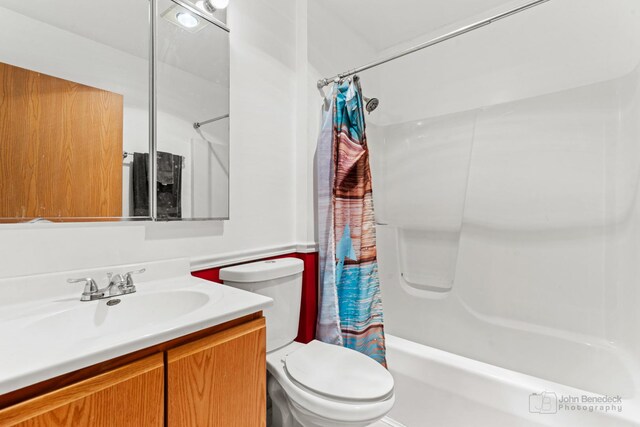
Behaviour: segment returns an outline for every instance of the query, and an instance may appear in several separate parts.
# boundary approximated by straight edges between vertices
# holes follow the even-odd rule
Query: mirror
[[[107,7],[96,8],[96,3],[74,0],[0,0],[0,222],[77,221],[116,221],[154,218],[164,220],[229,219],[229,38],[225,10],[206,11],[203,1],[161,0],[112,0]],[[155,64],[151,64],[151,17],[153,6],[155,10]],[[150,91],[153,74],[155,93]],[[156,109],[152,111],[154,96]]]
[[[229,219],[229,34],[224,25],[213,14],[209,14],[200,7],[202,2],[189,3],[169,0],[157,0],[156,90],[157,98],[157,184],[156,217],[161,220]]]
[[[108,4],[73,0],[0,0],[0,222],[55,221],[80,221],[142,219],[149,218],[149,201],[142,199],[134,181],[133,153],[148,157],[145,172],[149,169],[149,146],[150,6],[148,0],[112,0]]]

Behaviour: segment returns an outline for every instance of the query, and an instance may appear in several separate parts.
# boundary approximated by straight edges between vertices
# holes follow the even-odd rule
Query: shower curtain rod
[[[207,120],[200,122],[196,122],[192,125],[195,129],[199,129],[201,126],[214,122],[227,118],[229,118],[229,114],[224,114],[226,115],[219,116],[212,119]]]
[[[470,32],[502,19],[519,13],[547,2],[551,0],[537,0],[508,11],[477,22],[461,28],[418,45],[399,53],[381,60],[338,74],[330,78],[320,79],[317,84],[318,88],[321,89],[334,81],[336,81],[370,69],[413,53]]]

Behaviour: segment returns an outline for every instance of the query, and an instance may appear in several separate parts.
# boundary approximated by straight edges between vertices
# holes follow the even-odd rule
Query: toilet
[[[272,402],[272,427],[350,427],[367,426],[383,418],[391,409],[395,401],[393,377],[384,367],[367,356],[353,350],[315,340],[307,344],[293,342],[297,335],[301,301],[303,262],[295,257],[251,263],[220,269],[220,277],[226,285],[267,296],[274,300],[274,305],[264,311],[267,327],[267,368],[268,374],[267,389]]]

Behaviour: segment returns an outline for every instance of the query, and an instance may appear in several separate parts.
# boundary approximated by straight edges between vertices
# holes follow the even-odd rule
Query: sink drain
[[[122,301],[119,299],[112,299],[105,303],[109,306],[114,306],[120,303]]]

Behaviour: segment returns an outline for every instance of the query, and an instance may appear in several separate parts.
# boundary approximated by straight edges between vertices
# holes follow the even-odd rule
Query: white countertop
[[[0,395],[61,375],[158,344],[259,311],[271,305],[273,300],[263,296],[191,277],[186,259],[166,262],[97,269],[91,271],[60,273],[0,281],[0,293],[5,292],[0,303]],[[113,306],[107,306],[108,299],[81,303],[82,286],[67,285],[66,277],[94,277],[102,288],[106,271],[122,272],[146,266],[147,271],[136,284],[137,293],[115,297],[121,302]]]

